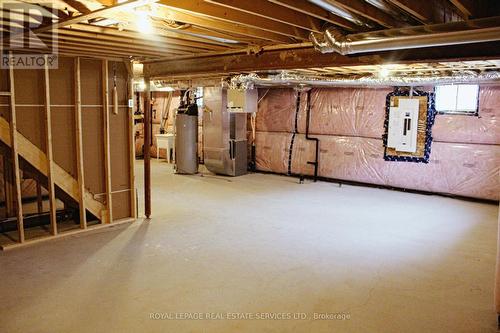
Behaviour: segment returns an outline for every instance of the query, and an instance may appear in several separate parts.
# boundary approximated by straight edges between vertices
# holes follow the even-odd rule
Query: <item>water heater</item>
[[[176,172],[180,174],[194,174],[198,172],[198,157],[197,153],[198,131],[198,107],[196,103],[182,102],[177,110],[175,122],[175,150],[176,154],[175,161]],[[185,93],[188,101],[190,97]]]

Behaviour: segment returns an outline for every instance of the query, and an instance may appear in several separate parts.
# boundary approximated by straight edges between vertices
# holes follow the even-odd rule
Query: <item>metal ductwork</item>
[[[490,18],[458,22],[386,30],[374,32],[346,35],[336,28],[327,28],[323,33],[318,35],[313,33],[310,34],[310,39],[313,44],[315,49],[323,53],[330,53],[335,52],[343,55],[370,52],[431,47],[486,42],[495,41],[500,40],[500,17],[494,17]]]
[[[329,77],[299,75],[285,71],[277,75],[271,75],[267,77],[260,77],[256,74],[240,75],[231,78],[230,86],[248,89],[256,87],[324,87],[349,87],[394,86],[419,86],[443,84],[476,83],[498,83],[500,80],[500,71],[491,71],[479,73],[472,71],[463,72],[459,74],[443,75],[436,75],[421,77],[404,76],[402,77],[388,77],[382,78],[373,76],[363,77]]]

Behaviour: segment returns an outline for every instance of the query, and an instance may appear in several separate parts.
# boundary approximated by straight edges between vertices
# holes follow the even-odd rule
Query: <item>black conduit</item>
[[[294,131],[292,135],[289,151],[288,168],[288,175],[292,175],[292,160],[293,148],[295,137],[298,131],[298,118],[300,107],[300,98],[301,92],[297,91],[295,117]]]
[[[315,159],[313,162],[309,161],[306,163],[313,165],[314,165],[314,177],[313,179],[315,183],[317,180],[318,174],[318,170],[319,162],[318,164],[319,154],[319,140],[318,138],[314,138],[309,136],[310,119],[311,103],[311,90],[307,90],[307,100],[306,121],[306,139],[310,141],[315,141]],[[300,103],[300,99],[299,102],[297,103]]]

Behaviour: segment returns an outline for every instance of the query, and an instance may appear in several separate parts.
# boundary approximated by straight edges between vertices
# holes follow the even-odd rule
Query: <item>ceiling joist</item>
[[[118,3],[112,6],[99,9],[91,12],[66,19],[58,21],[58,22],[41,27],[34,30],[35,33],[52,30],[64,27],[69,25],[78,23],[95,18],[102,17],[108,13],[119,10],[123,10],[128,8],[132,8],[155,2],[157,0],[131,0],[120,3]]]
[[[298,12],[307,15],[320,19],[328,23],[336,25],[349,31],[355,31],[360,30],[363,28],[348,20],[327,11],[311,3],[306,1],[284,0],[268,0],[283,7],[285,7]]]
[[[204,0],[210,3],[245,13],[258,16],[267,19],[286,24],[310,31],[315,32],[320,32],[322,28],[322,21],[314,17],[306,16],[288,8],[280,6],[266,0],[238,1],[240,0]]]
[[[186,12],[196,16],[208,17],[216,21],[211,26],[218,28],[219,21],[230,23],[233,27],[239,25],[247,27],[252,29],[261,30],[287,37],[290,43],[291,39],[300,40],[308,40],[308,33],[306,30],[297,28],[289,25],[267,19],[254,15],[247,14],[242,12],[225,8],[200,0],[160,0],[159,3],[169,8]]]
[[[227,44],[203,38],[167,31],[160,31],[161,34],[153,35],[145,35],[135,31],[124,30],[120,30],[116,28],[106,27],[102,27],[86,24],[77,24],[57,31],[67,34],[82,32],[89,32],[102,37],[103,38],[111,37],[149,41],[149,45],[153,43],[161,42],[170,43],[182,46],[190,46],[196,48],[216,49],[225,48]]]
[[[382,11],[366,2],[362,0],[327,0],[329,3],[366,18],[388,28],[399,27],[405,26],[405,25],[392,16]]]

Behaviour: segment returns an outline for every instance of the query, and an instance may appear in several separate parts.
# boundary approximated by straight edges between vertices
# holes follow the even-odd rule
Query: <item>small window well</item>
[[[443,114],[478,115],[478,105],[479,85],[468,85],[464,84],[462,85],[440,85],[435,87],[435,108],[438,113]]]
[[[198,87],[195,89],[196,103],[199,108],[203,108],[203,87]]]

